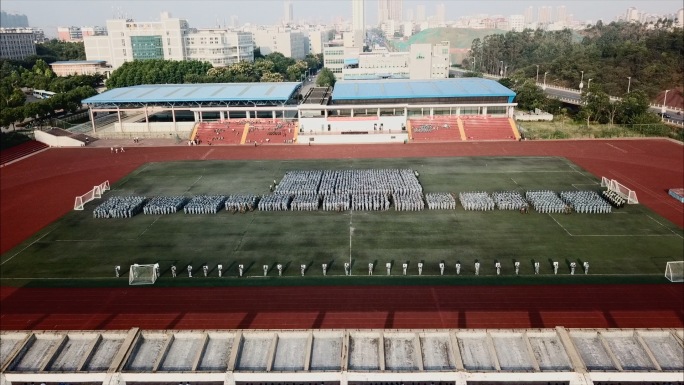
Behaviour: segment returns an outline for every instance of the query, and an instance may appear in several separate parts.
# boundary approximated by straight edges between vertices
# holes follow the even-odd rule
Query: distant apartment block
[[[367,80],[390,79],[437,79],[449,77],[450,57],[450,43],[446,41],[438,44],[412,44],[409,52],[390,52],[384,49],[376,50],[372,52],[361,52],[360,47],[346,47],[339,42],[333,42],[326,45],[324,52],[324,66],[332,71],[341,80]]]
[[[103,60],[107,62],[115,69],[119,67],[126,62],[137,60],[156,59],[179,60],[197,60],[210,62],[215,66],[224,66],[243,61],[253,61],[253,48],[251,34],[244,32],[234,32],[223,29],[215,29],[199,30],[190,28],[186,20],[170,17],[169,13],[162,13],[161,20],[152,22],[138,22],[129,19],[107,20],[107,36],[83,36],[87,60]]]
[[[21,60],[36,54],[36,47],[34,31],[30,29],[18,28],[0,28],[0,59]]]
[[[50,64],[51,69],[56,75],[61,77],[75,75],[87,75],[102,74],[107,75],[111,72],[112,68],[108,66],[104,60],[94,60],[90,61],[86,60],[84,61],[58,61]]]
[[[103,36],[107,35],[107,31],[105,27],[96,26],[92,27],[79,27],[72,26],[68,27],[57,27],[57,39],[61,41],[68,42],[81,42],[85,36]]]
[[[304,59],[309,50],[309,37],[302,32],[285,29],[272,28],[270,29],[257,29],[252,31],[255,46],[260,48],[261,55],[267,55],[274,52],[282,53],[284,56],[296,59]]]

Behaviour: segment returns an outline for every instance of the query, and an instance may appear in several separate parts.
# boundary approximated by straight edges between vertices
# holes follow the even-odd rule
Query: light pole
[[[627,77],[628,79],[628,86],[627,93],[631,92],[630,91],[631,81],[631,77]]]
[[[507,66],[508,68],[507,64],[504,68],[504,78],[508,77],[507,76]]]
[[[582,90],[584,86],[583,81],[583,79],[584,71],[581,71],[581,80],[579,84],[580,95],[582,92]]]
[[[500,68],[499,75],[502,76],[503,76],[503,61],[500,61]]]
[[[667,94],[669,91],[670,90],[665,90],[664,100],[663,102],[663,106],[661,109],[661,121],[664,121],[665,114],[667,110],[666,99],[667,101]]]
[[[593,80],[591,77],[589,80],[588,78],[587,91],[588,92],[590,92],[590,86],[592,80]]]
[[[541,66],[537,65],[535,66],[537,67],[536,74],[536,82],[538,85],[539,75],[539,67]]]
[[[546,88],[546,77],[549,72],[548,71],[544,73],[543,84],[542,89],[545,90]]]

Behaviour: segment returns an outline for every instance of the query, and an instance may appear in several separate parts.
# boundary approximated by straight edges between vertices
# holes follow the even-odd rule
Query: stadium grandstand
[[[520,138],[513,117],[515,92],[492,80],[477,78],[453,79],[358,81],[340,81],[333,87],[312,87],[302,96],[302,83],[243,83],[134,86],[111,90],[83,101],[89,108],[91,115],[89,134],[109,138],[166,137],[170,134],[198,145],[278,143],[376,143],[421,141],[511,140]]]
[[[255,385],[259,384],[302,385],[436,385],[490,384],[495,385],[540,384],[573,385],[681,384],[684,370],[681,347],[682,329],[569,329],[559,327],[552,329],[519,329],[363,330],[144,330],[136,328],[114,331],[2,331],[3,350],[0,362],[4,370],[0,374],[8,384],[35,383],[108,384],[195,384]]]
[[[166,137],[170,134],[189,139],[197,123],[264,119],[276,120],[293,119],[297,116],[297,105],[301,83],[240,83],[206,84],[147,85],[119,88],[111,90],[84,100],[83,104],[88,106],[91,116],[90,123],[91,135],[110,138]],[[209,128],[215,130],[220,128],[233,129],[234,126]],[[104,116],[105,120],[97,121]]]

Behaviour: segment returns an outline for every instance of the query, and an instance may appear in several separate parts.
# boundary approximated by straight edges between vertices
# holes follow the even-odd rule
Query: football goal
[[[684,282],[684,261],[670,261],[666,263],[665,276],[669,281],[674,282]]]
[[[129,285],[135,285],[154,284],[158,278],[159,272],[159,264],[148,264],[142,265],[138,264],[134,264],[130,266],[129,275]]]
[[[636,194],[636,192],[628,188],[617,181],[613,179],[609,179],[603,176],[601,182],[601,187],[607,188],[608,190],[616,192],[619,195],[626,200],[628,204],[639,204]]]
[[[85,194],[75,198],[74,209],[79,211],[84,209],[84,205],[92,200],[101,198],[103,193],[108,190],[110,190],[110,186],[108,181],[104,181],[104,182],[96,186]]]

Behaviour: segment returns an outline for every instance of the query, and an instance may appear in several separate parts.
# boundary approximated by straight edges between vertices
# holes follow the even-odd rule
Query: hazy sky
[[[1,0],[0,7],[4,12],[27,14],[31,26],[43,28],[50,35],[56,34],[56,26],[82,26],[105,25],[105,21],[120,13],[139,21],[158,21],[161,11],[168,11],[175,17],[187,19],[192,27],[213,27],[226,21],[230,23],[231,15],[238,16],[239,23],[274,24],[283,19],[283,0],[112,0]],[[404,0],[404,15],[409,8],[415,9],[418,4],[425,4],[426,16],[434,15],[437,3],[445,3],[447,20],[454,20],[459,17],[484,13],[494,15],[522,14],[528,6],[552,6],[565,5],[569,14],[573,14],[575,20],[596,20],[613,21],[618,14],[624,14],[628,7],[635,7],[644,12],[658,14],[672,14],[682,7],[682,0],[596,0],[592,1],[580,0],[483,0],[473,1],[451,0]],[[339,18],[351,19],[351,0],[293,0],[293,12],[295,20],[319,21],[327,23]],[[377,0],[366,0],[366,24],[374,24],[377,20]]]

